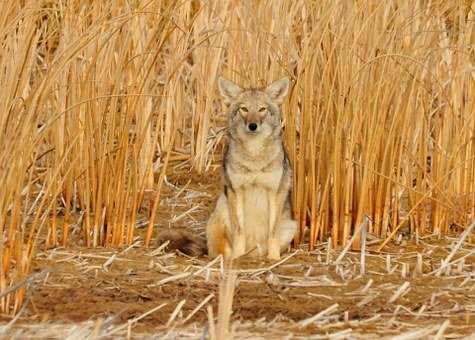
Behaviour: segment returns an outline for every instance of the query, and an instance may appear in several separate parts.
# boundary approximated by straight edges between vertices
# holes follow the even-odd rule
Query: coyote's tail
[[[195,235],[188,231],[181,229],[176,230],[163,230],[158,232],[157,240],[156,245],[159,246],[167,241],[169,242],[166,248],[166,250],[170,251],[174,250],[178,250],[183,253],[190,256],[199,256],[207,254],[206,240],[202,237]]]

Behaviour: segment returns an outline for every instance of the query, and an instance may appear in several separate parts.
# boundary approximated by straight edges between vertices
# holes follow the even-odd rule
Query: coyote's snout
[[[266,255],[271,259],[279,259],[281,251],[288,247],[297,230],[297,224],[291,217],[290,194],[292,179],[290,165],[282,144],[281,113],[280,106],[287,94],[290,82],[286,77],[273,83],[264,89],[243,89],[229,80],[220,77],[218,85],[220,92],[228,106],[229,145],[225,155],[223,167],[224,187],[223,192],[218,199],[215,209],[209,220],[207,227],[207,238],[208,252],[212,257],[222,253],[226,256],[238,257],[246,253],[253,255]]]

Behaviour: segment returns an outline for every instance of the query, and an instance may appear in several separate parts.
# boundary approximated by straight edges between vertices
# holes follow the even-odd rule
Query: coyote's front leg
[[[232,229],[232,257],[237,258],[246,253],[246,244],[244,230],[243,231],[244,225],[244,201],[243,193],[241,189],[232,189],[228,191],[228,204],[230,211],[230,217]]]
[[[269,221],[268,232],[268,258],[272,260],[280,260],[280,243],[277,236],[276,226],[278,220],[281,216],[283,207],[283,200],[282,193],[269,190],[267,195],[268,199],[269,215],[268,223]]]

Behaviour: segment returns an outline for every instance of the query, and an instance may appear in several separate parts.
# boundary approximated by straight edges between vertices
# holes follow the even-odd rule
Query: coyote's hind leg
[[[278,238],[280,250],[282,252],[286,251],[288,248],[297,231],[298,226],[296,221],[291,219],[284,219],[279,222],[277,234],[278,234]]]

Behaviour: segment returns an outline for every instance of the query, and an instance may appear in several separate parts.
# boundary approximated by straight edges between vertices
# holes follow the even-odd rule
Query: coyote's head
[[[243,89],[229,80],[223,78],[219,78],[218,83],[220,92],[226,103],[229,104],[229,127],[231,133],[243,138],[255,136],[268,137],[275,134],[280,134],[281,118],[281,111],[280,106],[287,94],[289,87],[289,78],[283,78],[271,84],[267,87],[263,89]]]

